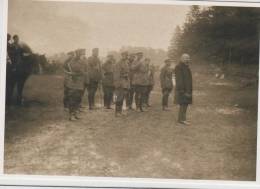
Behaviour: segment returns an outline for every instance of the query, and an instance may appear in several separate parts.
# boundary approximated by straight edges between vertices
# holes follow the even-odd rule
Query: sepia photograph
[[[221,180],[228,181],[256,181],[258,100],[260,8],[254,7],[219,6],[166,4],[151,4],[63,1],[8,0],[8,20],[6,58],[6,85],[4,163],[4,174],[23,175],[74,176],[173,179]]]

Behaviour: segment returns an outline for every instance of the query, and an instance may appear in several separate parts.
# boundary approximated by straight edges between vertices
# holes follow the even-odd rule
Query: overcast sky
[[[29,0],[9,0],[8,27],[9,34],[18,34],[22,40],[30,45],[35,52],[41,53],[52,54],[72,50],[78,48],[86,48],[88,53],[94,47],[99,47],[102,55],[108,51],[113,50],[117,50],[122,46],[139,46],[168,49],[169,41],[177,24],[181,25],[184,21],[189,7],[185,6],[163,5],[145,5],[123,4],[107,4],[79,2],[37,2]]]

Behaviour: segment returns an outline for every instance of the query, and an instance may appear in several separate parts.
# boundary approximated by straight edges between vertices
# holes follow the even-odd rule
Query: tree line
[[[259,34],[260,8],[244,7],[208,7],[192,6],[186,17],[186,22],[181,26],[177,26],[169,45],[168,53],[169,59],[178,60],[181,54],[185,52],[191,54],[192,56],[204,61],[214,63],[218,63],[222,65],[233,64],[258,64],[259,60]]]

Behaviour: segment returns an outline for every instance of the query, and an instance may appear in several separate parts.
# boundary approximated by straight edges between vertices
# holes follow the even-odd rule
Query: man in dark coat
[[[104,96],[104,107],[108,109],[111,109],[111,105],[113,100],[114,84],[114,72],[113,74],[114,68],[114,60],[115,62],[113,55],[108,55],[107,58],[106,62],[102,65],[102,84]]]
[[[190,56],[187,54],[183,54],[179,63],[175,68],[176,90],[175,88],[175,104],[179,104],[180,108],[179,109],[178,123],[182,124],[189,125],[190,123],[186,121],[186,115],[187,109],[189,104],[192,104],[192,92],[193,88],[192,83],[192,75],[191,71],[189,67],[190,61]]]
[[[167,111],[168,109],[168,100],[169,96],[172,91],[173,87],[173,80],[172,82],[173,74],[173,69],[171,67],[171,61],[172,60],[169,59],[165,60],[165,64],[163,68],[161,69],[160,76],[161,87],[163,96],[162,97],[162,107],[163,111]]]
[[[123,102],[127,97],[129,88],[130,88],[129,72],[128,57],[128,52],[122,52],[121,55],[122,57],[120,61],[115,65],[114,74],[114,82],[116,98],[116,102],[115,115],[116,117],[123,114],[122,113]]]
[[[94,48],[92,51],[92,56],[88,58],[88,76],[89,78],[88,93],[89,109],[92,110],[95,106],[95,95],[98,88],[99,82],[100,82],[102,77],[101,70],[101,62],[98,56],[99,54],[99,50],[98,48]]]
[[[133,62],[132,69],[134,72],[133,78],[133,82],[132,82],[135,88],[135,97],[136,109],[141,111],[142,112],[144,111],[143,106],[145,99],[147,86],[149,85],[148,74],[148,68],[147,66],[142,59],[143,58],[143,54],[144,53],[141,52],[137,53],[137,59]]]

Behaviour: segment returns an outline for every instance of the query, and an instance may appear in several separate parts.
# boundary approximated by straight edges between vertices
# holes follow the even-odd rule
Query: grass
[[[194,104],[188,109],[188,116],[192,123],[190,127],[181,127],[176,124],[176,119],[179,108],[173,104],[172,96],[169,103],[173,111],[161,112],[161,93],[158,79],[151,97],[152,107],[146,113],[130,112],[127,116],[120,118],[114,118],[114,112],[101,109],[90,112],[86,110],[82,115],[82,120],[77,122],[69,122],[62,106],[63,90],[63,80],[61,76],[56,75],[40,75],[30,77],[25,89],[25,106],[20,108],[13,107],[9,110],[6,121],[5,146],[5,173],[10,174],[60,175],[134,177],[187,179],[234,180],[255,180],[256,174],[257,107],[257,85],[251,85],[242,89],[239,80],[230,78],[222,80],[217,79],[203,66],[204,71],[194,66],[193,70],[194,82]],[[86,104],[86,95],[84,103]]]

